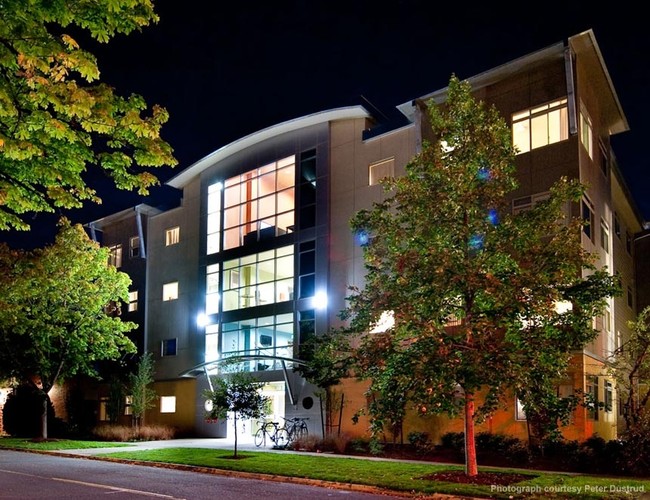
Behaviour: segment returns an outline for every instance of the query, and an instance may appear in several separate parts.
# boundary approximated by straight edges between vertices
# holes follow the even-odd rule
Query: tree
[[[365,285],[353,289],[341,318],[346,321],[346,335],[361,336],[354,365],[357,377],[369,380],[369,393],[384,399],[401,391],[419,414],[442,413],[465,416],[466,474],[477,475],[474,425],[496,408],[506,388],[529,388],[531,361],[538,375],[558,377],[571,354],[569,348],[580,347],[595,334],[584,314],[596,311],[602,293],[609,293],[615,279],[604,273],[596,274],[591,257],[583,250],[580,240],[580,221],[569,218],[563,209],[580,200],[585,187],[562,178],[550,191],[549,199],[528,212],[512,214],[506,197],[516,188],[514,153],[509,127],[495,109],[473,99],[470,85],[452,76],[445,105],[429,104],[430,138],[406,167],[406,176],[384,180],[385,200],[357,213],[350,222],[353,232],[364,235]],[[556,303],[584,300],[590,304],[577,303],[567,311],[557,310]],[[399,417],[392,405],[375,407],[379,421],[385,416],[384,409]],[[399,370],[398,386],[386,383],[397,366],[409,368]],[[554,341],[561,336],[569,336],[556,350]],[[387,314],[395,323],[386,326]],[[380,345],[391,345],[385,354]],[[592,272],[591,281],[582,276]]]
[[[257,381],[247,372],[235,372],[226,376],[228,378],[211,377],[212,388],[205,391],[205,396],[211,403],[211,409],[206,412],[206,417],[212,419],[227,419],[231,412],[234,424],[234,458],[237,458],[237,421],[240,419],[263,418],[271,398],[262,395],[259,391],[263,384]]]
[[[31,252],[12,250],[5,245],[0,246],[0,285],[3,291],[0,301],[0,370],[2,376],[13,377],[34,387],[42,397],[41,438],[47,438],[47,395],[54,385],[78,374],[98,377],[96,363],[102,360],[117,359],[126,352],[133,352],[135,347],[125,334],[136,327],[134,323],[122,321],[118,314],[121,301],[128,302],[129,277],[108,264],[108,250],[90,240],[80,225],[72,225],[63,218],[54,244]]]
[[[147,410],[152,408],[155,404],[154,402],[157,396],[155,391],[149,387],[154,381],[154,363],[151,351],[142,355],[137,365],[136,371],[129,376],[130,384],[129,386],[131,394],[131,409],[133,422],[136,427],[144,423],[145,414]]]
[[[124,0],[89,2],[66,0],[47,2],[4,0],[0,7],[0,229],[29,229],[29,225],[20,215],[31,212],[53,212],[56,207],[79,208],[85,200],[101,202],[96,192],[83,178],[88,166],[95,166],[112,179],[117,187],[145,194],[158,180],[146,168],[176,164],[171,148],[160,136],[160,128],[168,119],[167,111],[154,105],[148,115],[145,100],[140,96],[120,97],[107,84],[97,83],[100,73],[95,57],[81,47],[70,34],[75,30],[104,44],[117,34],[128,34],[158,20],[150,0]]]
[[[636,320],[629,323],[632,335],[614,352],[611,362],[611,371],[615,378],[620,397],[624,398],[624,416],[627,430],[632,429],[644,420],[644,415],[649,415],[648,406],[650,399],[650,305],[641,311]]]

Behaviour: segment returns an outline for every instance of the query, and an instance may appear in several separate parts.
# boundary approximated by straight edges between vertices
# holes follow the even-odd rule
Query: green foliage
[[[147,410],[154,407],[157,396],[156,392],[149,386],[154,382],[154,362],[152,353],[148,352],[142,355],[137,365],[136,371],[129,376],[129,386],[131,397],[131,406],[132,416],[136,427],[144,423],[144,417]]]
[[[235,372],[223,377],[211,377],[212,389],[205,391],[204,395],[212,404],[211,410],[206,412],[206,418],[213,419],[227,419],[230,412],[233,416],[235,433],[234,456],[237,457],[237,419],[261,419],[265,414],[270,398],[261,394],[260,390],[264,383],[256,381],[250,373],[244,372]]]
[[[108,399],[106,402],[106,411],[109,421],[114,424],[118,421],[119,417],[124,414],[125,400],[126,393],[124,383],[114,374],[109,381],[109,386]]]
[[[21,385],[13,389],[13,390],[8,396],[3,408],[3,428],[5,432],[14,437],[35,437],[39,436],[42,401],[41,395],[33,387],[26,385]],[[48,421],[51,427],[54,425],[54,419],[55,415],[52,403],[48,400],[47,406],[48,410]],[[48,430],[52,431],[55,430],[51,428]],[[57,433],[51,432],[52,435]]]
[[[627,429],[633,433],[636,426],[647,421],[650,414],[647,407],[650,400],[650,306],[641,311],[635,321],[628,323],[632,334],[615,352],[611,360],[611,373],[615,378],[620,397],[624,398],[624,415]]]
[[[145,194],[158,180],[146,168],[176,164],[171,148],[160,136],[160,128],[168,119],[167,111],[156,105],[149,112],[143,98],[137,95],[121,98],[110,86],[98,82],[100,71],[95,57],[81,47],[71,34],[81,29],[100,42],[106,42],[117,34],[128,34],[158,20],[150,0],[102,0],[93,2],[66,0],[43,2],[16,0],[3,0],[0,13],[0,229],[29,229],[22,214],[45,211],[53,212],[56,207],[77,208],[86,200],[101,202],[93,188],[87,185],[83,177],[89,166],[97,167],[113,180],[118,188],[132,190]]]
[[[552,187],[549,199],[527,212],[511,213],[508,197],[516,189],[515,158],[510,129],[495,109],[473,99],[469,83],[451,77],[445,105],[429,104],[430,140],[407,165],[405,176],[384,180],[385,200],[357,213],[350,222],[354,232],[368,234],[368,242],[363,248],[366,272],[364,289],[353,289],[341,319],[348,320],[347,335],[362,338],[349,357],[356,376],[370,381],[369,396],[383,403],[370,405],[371,421],[379,425],[399,423],[408,404],[422,414],[441,413],[456,416],[465,403],[477,422],[493,411],[508,386],[520,393],[527,409],[543,411],[548,399],[547,386],[562,376],[573,351],[595,336],[590,319],[602,309],[604,298],[618,291],[616,279],[593,267],[593,258],[582,249],[580,238],[581,220],[566,213],[567,207],[580,200],[585,188],[577,182],[561,179]],[[381,334],[375,331],[388,310],[392,312],[394,325]],[[574,305],[570,311],[558,311],[555,304],[566,300]],[[474,413],[474,400],[479,391],[483,399]],[[540,380],[541,393],[533,384]]]
[[[97,376],[95,365],[97,361],[118,358],[125,352],[133,352],[135,347],[125,334],[135,328],[136,324],[123,321],[115,313],[118,303],[128,300],[129,277],[108,264],[108,251],[89,239],[80,225],[72,225],[63,218],[54,244],[31,252],[11,250],[5,246],[0,246],[0,282],[3,292],[0,302],[0,370],[4,375],[39,387],[47,394],[54,384],[77,374]]]

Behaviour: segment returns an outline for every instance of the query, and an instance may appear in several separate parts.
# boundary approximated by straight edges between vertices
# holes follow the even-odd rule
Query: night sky
[[[129,192],[111,190],[105,180],[89,174],[89,179],[104,198],[104,204],[62,212],[75,222],[87,222],[143,202],[155,205],[175,203],[179,195],[164,182],[199,159],[236,139],[286,120],[341,106],[362,105],[388,119],[397,117],[396,105],[446,86],[452,73],[465,79],[592,28],[631,129],[611,139],[621,170],[645,219],[650,221],[649,159],[644,147],[649,138],[650,38],[646,35],[645,12],[621,2],[600,9],[591,4],[580,5],[538,4],[545,12],[534,12],[534,4],[514,4],[501,8],[487,2],[475,7],[467,2],[333,0],[212,2],[191,0],[156,1],[160,22],[132,35],[118,37],[105,45],[81,43],[98,57],[102,80],[114,86],[120,94],[138,93],[151,105],[160,104],[169,110],[170,120],[163,128],[163,138],[173,146],[179,164],[176,168],[155,170],[162,184],[145,199]],[[50,243],[60,213],[30,217],[31,233],[1,232],[0,239],[17,247],[28,248]]]

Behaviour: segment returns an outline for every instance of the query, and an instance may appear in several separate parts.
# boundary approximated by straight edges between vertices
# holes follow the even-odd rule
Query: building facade
[[[210,384],[210,376],[222,373],[229,357],[242,359],[240,366],[264,382],[263,392],[271,398],[270,418],[306,417],[311,431],[319,435],[329,424],[350,434],[365,434],[365,426],[351,424],[353,414],[366,404],[362,385],[349,380],[335,389],[342,402],[335,419],[321,408],[320,393],[294,370],[300,363],[300,344],[336,326],[350,286],[363,286],[364,270],[361,247],[347,225],[352,215],[383,197],[380,178],[403,175],[405,165],[431,136],[425,109],[429,99],[444,103],[446,88],[399,105],[405,121],[387,131],[379,128],[372,115],[362,107],[334,109],[285,122],[244,137],[212,153],[179,173],[167,184],[183,192],[180,207],[162,212],[147,211],[146,225],[138,224],[138,210],[129,212],[130,226],[121,217],[103,219],[104,244],[115,246],[118,233],[122,239],[122,263],[138,237],[145,271],[132,275],[138,313],[143,313],[140,346],[154,354],[159,405],[146,418],[189,433],[217,437],[229,434],[228,423],[206,421],[203,394]],[[614,383],[606,371],[607,359],[628,334],[627,323],[637,312],[638,267],[635,263],[635,236],[643,230],[643,221],[628,191],[611,149],[610,137],[629,128],[593,33],[588,31],[469,79],[477,98],[494,105],[512,127],[514,144],[518,147],[517,166],[519,187],[511,199],[513,210],[524,210],[542,199],[561,175],[581,180],[589,187],[575,214],[589,221],[582,237],[584,247],[598,256],[598,263],[621,276],[625,295],[611,300],[603,317],[593,319],[600,333],[596,340],[575,354],[569,378],[558,385],[560,393],[590,392],[605,408],[578,408],[571,425],[565,429],[567,437],[581,440],[595,434],[608,438],[615,437],[620,419]],[[496,413],[483,429],[526,437],[526,419],[513,399],[510,407]],[[460,430],[463,424],[434,416],[428,422],[407,420],[414,430],[428,430],[435,439],[449,430]],[[256,422],[243,422],[240,432],[249,436],[256,431]]]

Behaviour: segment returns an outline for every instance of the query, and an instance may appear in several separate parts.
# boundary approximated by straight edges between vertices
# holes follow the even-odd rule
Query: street
[[[97,500],[98,496],[105,495],[121,499],[134,499],[146,497],[166,499],[203,499],[238,500],[246,498],[295,500],[308,498],[314,500],[337,498],[358,499],[384,499],[397,497],[268,480],[240,478],[214,474],[184,471],[168,468],[152,467],[78,458],[24,452],[0,450],[0,499],[33,499],[56,498]]]

